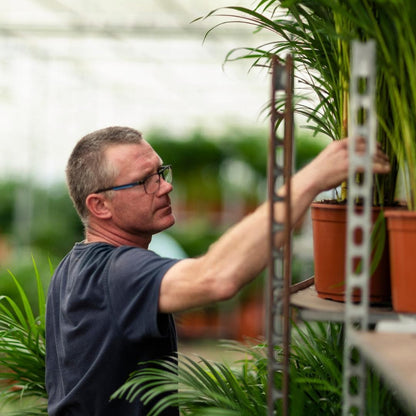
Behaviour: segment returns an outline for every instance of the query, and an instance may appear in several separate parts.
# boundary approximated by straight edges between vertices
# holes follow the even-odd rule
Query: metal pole
[[[291,192],[290,179],[292,174],[293,142],[293,110],[292,106],[293,94],[293,64],[291,55],[287,55],[285,66],[279,62],[277,57],[273,57],[272,64],[271,110],[268,171],[268,185],[270,225],[269,242],[270,246],[267,304],[268,374],[268,415],[273,416],[280,399],[283,416],[289,415],[289,369],[290,347],[290,294],[291,272]],[[280,203],[285,211],[285,218],[283,222],[276,221],[275,208],[276,203]],[[277,110],[276,93],[285,93],[285,108],[283,112]],[[277,233],[284,233],[284,243],[282,247],[276,247],[275,240]],[[284,140],[277,137],[277,128],[282,121],[284,122]],[[278,388],[275,382],[275,376],[277,372],[282,372],[282,387]],[[276,194],[277,190],[284,185],[286,190],[283,197]],[[281,355],[276,349],[281,347]]]
[[[344,345],[343,402],[343,416],[365,416],[365,395],[366,367],[359,350],[351,338],[352,332],[356,330],[368,330],[369,290],[371,238],[372,175],[372,158],[375,152],[376,134],[375,87],[375,41],[370,41],[366,43],[352,42],[352,61],[350,87],[350,124],[348,198],[346,274],[345,341]]]

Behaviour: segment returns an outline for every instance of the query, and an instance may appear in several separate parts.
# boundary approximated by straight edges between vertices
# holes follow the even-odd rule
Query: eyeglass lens
[[[172,170],[170,166],[167,166],[160,170],[159,172],[152,175],[148,177],[146,181],[144,183],[145,191],[150,194],[155,193],[159,190],[160,186],[160,178],[163,178],[166,182],[171,183],[172,183]]]

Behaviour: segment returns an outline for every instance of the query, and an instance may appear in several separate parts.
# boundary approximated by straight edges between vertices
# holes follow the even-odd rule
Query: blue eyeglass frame
[[[173,170],[171,165],[162,165],[157,171],[157,172],[149,175],[144,178],[143,180],[129,183],[127,184],[105,188],[100,189],[94,192],[95,193],[100,193],[112,190],[116,191],[121,190],[128,189],[136,186],[143,185],[144,185],[147,180],[151,177],[155,175],[159,175],[159,179],[167,169]],[[145,187],[145,191],[147,194],[147,191]],[[165,180],[164,176],[163,179]]]

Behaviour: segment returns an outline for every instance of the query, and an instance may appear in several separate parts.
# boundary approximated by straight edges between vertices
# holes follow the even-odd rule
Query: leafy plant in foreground
[[[240,416],[267,416],[267,348],[265,344],[245,345],[230,341],[224,346],[234,349],[239,357],[245,356],[231,364],[212,362],[200,357],[195,359],[180,355],[178,360],[160,361],[152,368],[141,369],[132,374],[129,379],[113,396],[132,400],[139,395],[145,403],[156,402],[149,416],[157,416],[168,406],[179,406],[183,416]],[[290,363],[290,399],[292,415],[340,415],[342,410],[342,363],[343,333],[341,324],[331,323],[308,323],[302,328],[296,326],[293,336]],[[368,369],[367,406],[366,414],[373,416],[387,415],[396,416],[405,414],[392,394],[383,384],[379,376]],[[277,372],[275,381],[277,388],[281,387],[282,374]],[[277,415],[281,415],[281,409],[276,409]]]
[[[36,264],[33,260],[34,269],[37,283],[39,316],[35,316],[29,302],[27,295],[15,276],[9,271],[11,277],[20,295],[21,307],[9,296],[0,296],[0,402],[2,406],[11,403],[17,403],[28,397],[31,408],[21,409],[12,414],[27,415],[47,415],[45,379],[45,294]]]

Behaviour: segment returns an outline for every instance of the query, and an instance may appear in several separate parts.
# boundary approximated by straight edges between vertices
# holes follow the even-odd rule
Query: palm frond
[[[209,361],[200,357],[191,358],[180,354],[178,359],[154,362],[149,366],[141,368],[132,374],[127,382],[112,396],[132,400],[140,395],[144,403],[155,403],[149,415],[156,416],[169,406],[179,406],[183,415],[188,416],[203,415],[208,416],[267,415],[267,345],[263,343],[259,344],[243,344],[233,341],[224,342],[222,347],[243,357],[230,364]],[[301,327],[294,325],[294,331],[290,361],[290,392],[291,414],[326,415],[340,415],[342,405],[343,325],[334,323],[306,323]],[[383,413],[396,416],[404,414],[394,397],[376,374],[369,370],[367,396],[368,414],[376,414],[373,409],[383,409]],[[277,372],[275,380],[276,387],[281,388],[282,374]],[[277,357],[281,356],[281,349],[276,349]],[[281,409],[277,408],[276,414],[281,415]]]
[[[18,414],[37,415],[47,415],[46,404],[45,371],[45,298],[44,291],[35,261],[32,258],[37,286],[38,306],[40,315],[35,317],[26,293],[13,273],[8,271],[18,291],[20,304],[7,296],[0,296],[0,403],[4,405],[11,402],[19,402],[23,398],[35,398],[35,404],[29,409],[20,409]]]
[[[224,64],[236,60],[246,60],[251,62],[251,68],[258,67],[269,68],[271,56],[276,53],[283,61],[289,51],[295,57],[295,82],[307,88],[313,93],[295,106],[295,113],[307,118],[307,127],[315,134],[323,134],[334,140],[348,136],[350,43],[354,39],[365,40],[374,39],[377,45],[377,113],[379,124],[377,139],[390,157],[391,173],[375,178],[374,205],[393,205],[399,166],[405,166],[403,179],[409,208],[416,209],[416,144],[414,140],[416,125],[414,114],[416,102],[416,79],[413,75],[416,59],[415,3],[407,0],[259,0],[252,9],[238,6],[229,6],[214,10],[199,19],[218,18],[223,20],[206,34],[226,24],[243,24],[254,29],[253,36],[260,32],[270,32],[276,39],[255,48],[234,48],[225,57]]]

